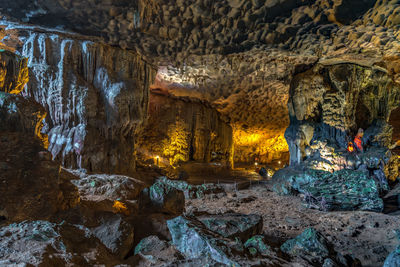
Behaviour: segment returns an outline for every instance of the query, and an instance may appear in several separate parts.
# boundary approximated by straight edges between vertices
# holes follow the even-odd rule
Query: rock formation
[[[400,85],[400,13],[398,1],[390,0],[278,0],[133,0],[35,0],[0,0],[0,232],[0,264],[105,266],[292,266],[358,266],[354,256],[343,256],[334,250],[358,248],[363,265],[379,265],[394,247],[392,228],[399,209]],[[207,165],[218,177],[217,170],[225,172],[234,183],[227,185],[213,184],[192,185],[187,181],[175,181],[163,176],[172,169],[183,179],[200,174],[207,175],[207,168],[195,169]],[[236,164],[243,164],[249,196],[241,196],[235,170],[227,170]],[[362,139],[363,151],[355,151],[350,144],[359,128],[364,129]],[[252,182],[267,176],[288,163],[288,167],[277,171],[271,182]],[[387,258],[386,265],[397,264],[398,248]],[[302,197],[304,206],[300,207],[300,198],[279,195],[296,195]],[[348,220],[348,229],[344,230],[344,218]],[[376,236],[358,238],[370,232]],[[391,212],[391,217],[377,212]],[[325,239],[320,230],[329,233]],[[232,192],[223,192],[230,186]]]
[[[165,164],[174,163],[174,161],[180,161],[185,162],[191,160],[202,162],[217,162],[229,167],[232,165],[232,130],[229,124],[221,119],[220,114],[206,103],[185,98],[169,97],[152,93],[150,97],[149,110],[149,117],[138,141],[138,153],[142,159],[153,159],[157,156],[160,157],[159,164]]]

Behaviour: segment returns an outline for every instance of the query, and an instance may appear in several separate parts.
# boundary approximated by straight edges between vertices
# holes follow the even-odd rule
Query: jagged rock
[[[213,107],[201,101],[194,99],[160,95],[153,92],[150,96],[149,111],[149,117],[144,128],[139,135],[138,146],[141,158],[146,159],[151,155],[158,155],[164,158],[168,158],[167,149],[173,149],[170,144],[178,139],[171,135],[171,131],[178,133],[185,149],[176,149],[176,154],[179,153],[183,161],[193,160],[201,162],[207,162],[220,163],[228,167],[232,166],[232,128]]]
[[[159,266],[180,260],[182,257],[178,251],[172,246],[165,241],[160,239],[156,236],[150,236],[141,240],[135,248],[134,255],[138,255],[146,261],[147,265],[154,266]]]
[[[383,267],[399,267],[400,265],[400,246],[399,246],[391,253],[389,255],[386,259],[384,263]]]
[[[244,247],[247,248],[252,255],[256,255],[258,253],[264,256],[264,255],[268,255],[271,254],[271,250],[270,246],[267,245],[264,240],[264,237],[260,235],[256,235],[247,240],[244,244]]]
[[[123,218],[119,215],[105,216],[103,215],[99,220],[99,226],[90,229],[94,236],[98,238],[109,250],[112,253],[116,255],[121,259],[125,258],[133,247],[134,237],[134,230],[133,226],[129,223],[123,220]]]
[[[82,226],[75,226],[67,224],[57,224],[44,221],[27,221],[17,224],[13,224],[0,228],[0,264],[4,266],[19,265],[46,266],[88,265],[105,264],[115,265],[118,262],[107,252],[106,248],[99,243],[96,238],[91,235],[89,230]],[[92,253],[97,256],[95,258],[86,256]]]
[[[301,234],[295,238],[287,241],[281,246],[281,250],[286,253],[292,256],[299,256],[307,259],[310,263],[315,262],[322,264],[326,258],[328,258],[331,254],[328,242],[319,232],[312,228],[308,228]]]
[[[43,146],[40,137],[34,135],[40,131],[41,121],[43,118],[44,111],[37,103],[27,100],[22,97],[0,92],[0,157],[1,167],[0,178],[2,186],[0,188],[0,215],[10,221],[20,221],[28,219],[48,219],[58,211],[72,207],[76,205],[78,201],[78,196],[70,192],[68,186],[68,181],[59,176],[59,171],[60,167],[57,162],[53,162]]]
[[[341,170],[333,173],[317,170],[307,170],[301,171],[290,168],[285,168],[277,172],[273,177],[274,191],[284,195],[299,192],[305,195],[305,201],[311,207],[318,208],[324,210],[358,210],[383,211],[383,202],[379,195],[379,183],[369,176],[367,172],[348,170]]]
[[[29,73],[27,65],[27,59],[19,56],[9,51],[2,50],[0,53],[0,91],[13,94],[19,94],[23,89],[29,79],[28,73]]]
[[[171,233],[174,246],[188,259],[205,258],[209,258],[217,262],[228,265],[240,266],[233,258],[234,248],[235,244],[234,242],[208,230],[202,223],[194,219],[182,216],[180,216],[166,222]]]
[[[134,201],[139,199],[140,192],[145,186],[143,182],[130,177],[119,175],[95,174],[89,175],[84,172],[78,171],[69,171],[76,176],[76,180],[72,180],[72,183],[78,188],[81,201],[81,206],[85,208],[90,213],[97,211],[101,211],[118,213],[122,213],[127,215],[138,213],[138,208]]]
[[[164,182],[163,180],[157,180],[150,188],[146,188],[142,191],[139,204],[142,211],[161,212],[178,215],[183,213],[185,203],[185,198],[183,192],[178,190],[169,184]]]
[[[208,229],[219,234],[224,237],[229,238],[240,238],[244,242],[252,236],[262,233],[262,220],[261,216],[254,214],[247,215],[241,214],[227,214],[205,215],[198,216],[197,219],[203,223]]]
[[[155,76],[155,70],[150,65],[143,61],[137,53],[104,45],[98,42],[83,39],[79,36],[50,32],[29,33],[20,52],[23,56],[28,58],[29,78],[26,94],[33,98],[45,108],[47,115],[44,130],[49,137],[49,150],[55,158],[60,159],[65,167],[72,168],[85,168],[93,172],[132,174],[135,168],[134,143],[136,131],[146,117],[148,101],[148,89]],[[25,29],[21,27],[18,34],[25,35]]]
[[[175,180],[171,180],[166,177],[162,177],[157,180],[157,182],[163,183],[178,190],[183,192],[186,199],[197,199],[204,198],[205,195],[210,194],[215,194],[224,192],[224,190],[222,186],[215,184],[211,183],[199,185],[192,185],[184,181]]]

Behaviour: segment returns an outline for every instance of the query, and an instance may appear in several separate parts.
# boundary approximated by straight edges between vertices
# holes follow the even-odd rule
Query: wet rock
[[[205,258],[209,258],[217,262],[228,265],[240,266],[233,258],[234,249],[231,248],[235,246],[234,242],[208,230],[202,223],[194,219],[183,216],[180,216],[168,221],[167,224],[172,236],[172,244],[188,259]]]
[[[161,212],[178,215],[182,213],[184,209],[185,203],[185,198],[183,192],[178,190],[172,186],[168,183],[164,182],[166,180],[157,180],[152,186],[143,190],[141,194],[140,201],[140,207],[142,211]]]
[[[262,233],[262,220],[261,216],[254,214],[247,215],[241,214],[231,214],[227,214],[207,215],[198,216],[197,219],[203,223],[208,229],[219,234],[224,237],[229,238],[240,238],[244,242],[252,236]]]

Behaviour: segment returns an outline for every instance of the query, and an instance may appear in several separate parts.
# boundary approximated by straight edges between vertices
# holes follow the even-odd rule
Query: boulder
[[[16,224],[16,223],[0,228],[0,266],[67,266],[71,265],[84,266],[92,266],[100,264],[110,265],[114,266],[117,262],[115,258],[107,252],[106,248],[92,235],[88,229],[83,226],[77,225],[71,225],[67,223],[58,224],[45,221],[26,221]],[[96,257],[88,257],[88,255],[96,255]]]
[[[144,187],[144,183],[131,177],[119,175],[96,174],[88,175],[84,172],[77,170],[73,171],[69,170],[70,173],[76,176],[76,180],[71,181],[78,188],[80,196],[82,208],[88,209],[88,212],[103,211],[107,212],[122,213],[126,215],[137,213],[138,206],[134,203],[139,197],[141,191]]]
[[[241,266],[234,259],[234,253],[238,251],[235,242],[209,230],[198,220],[184,216],[180,216],[166,222],[171,233],[173,245],[184,255],[186,259],[208,258],[225,265],[234,266]]]
[[[271,253],[271,247],[269,246],[265,243],[264,236],[260,235],[256,235],[247,240],[244,244],[244,247],[251,253],[249,254],[255,255],[259,254],[263,256],[270,255]]]
[[[204,198],[205,195],[210,194],[215,194],[224,192],[223,186],[211,183],[210,183],[199,185],[192,185],[188,183],[185,181],[175,180],[171,180],[166,177],[162,177],[157,180],[157,181],[161,183],[163,183],[176,189],[183,192],[185,196],[186,199],[197,199]]]
[[[154,266],[158,266],[172,262],[180,260],[182,257],[178,251],[172,246],[167,242],[163,240],[160,240],[158,236],[153,235],[145,238],[141,240],[137,246],[135,247],[134,254],[139,256],[149,265]]]
[[[227,214],[205,215],[199,216],[196,218],[200,221],[210,230],[217,233],[226,238],[238,238],[244,242],[252,236],[262,233],[262,217],[258,215],[254,214],[247,215],[241,214],[229,213]]]
[[[94,236],[98,238],[108,249],[111,253],[117,255],[120,259],[124,259],[128,254],[133,247],[134,237],[134,229],[132,225],[124,220],[120,215],[109,214],[108,216],[104,216],[99,219],[99,226],[94,228],[90,229]]]
[[[150,212],[154,213],[157,212],[161,212],[171,214],[180,214],[183,212],[185,204],[185,200],[183,192],[178,190],[167,183],[158,180],[150,187],[143,190],[141,194],[140,201],[139,205],[142,211]]]
[[[301,234],[295,238],[287,241],[280,247],[282,251],[292,256],[300,256],[307,259],[310,262],[316,262],[323,263],[325,258],[329,258],[330,252],[328,242],[322,235],[313,228],[308,228]]]
[[[324,210],[356,210],[379,211],[383,211],[383,201],[379,196],[380,188],[379,183],[369,176],[368,172],[349,170],[342,170],[331,173],[319,170],[306,170],[302,171],[291,168],[286,168],[277,172],[273,178],[273,190],[279,194],[283,195],[300,193],[304,194],[306,202],[308,206]]]

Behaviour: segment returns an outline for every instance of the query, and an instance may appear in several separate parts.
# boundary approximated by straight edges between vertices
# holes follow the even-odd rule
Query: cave
[[[12,1],[0,0],[0,210],[0,266],[236,266],[349,266],[400,266],[400,236],[398,226],[400,211],[400,57],[398,42],[400,15],[398,1],[374,0],[294,1],[290,0],[131,0],[16,0]]]

